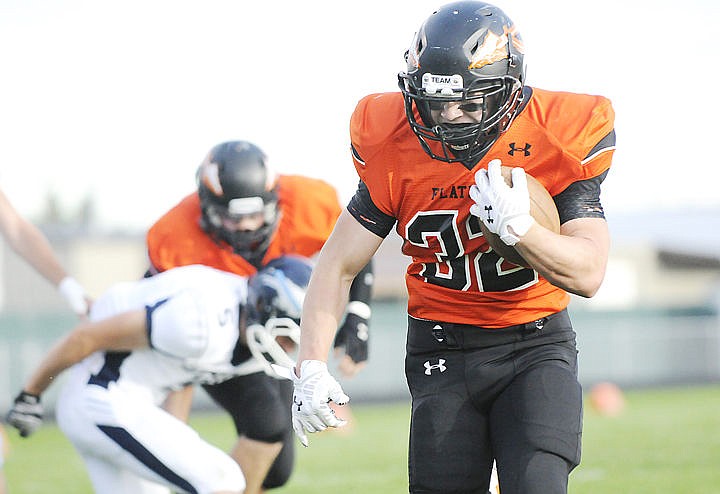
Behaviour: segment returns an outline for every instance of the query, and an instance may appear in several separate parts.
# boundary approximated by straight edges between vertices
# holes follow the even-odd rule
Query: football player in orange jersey
[[[341,210],[336,190],[324,181],[302,176],[275,174],[269,166],[265,152],[248,141],[229,141],[215,145],[200,165],[197,174],[198,191],[186,197],[151,226],[147,235],[147,246],[151,267],[150,274],[189,264],[201,264],[249,277],[273,259],[290,254],[311,257],[318,253],[331,232]],[[291,475],[294,463],[294,445],[288,402],[293,393],[290,381],[269,376],[258,365],[258,372],[204,387],[208,394],[233,417],[239,439],[231,453],[241,466],[247,481],[246,494],[252,494],[285,484]],[[353,283],[344,321],[337,331],[334,347],[345,352],[339,364],[344,375],[352,376],[364,366],[368,356],[368,327],[371,311],[369,305],[372,283],[372,264],[368,261]],[[192,391],[189,387],[185,392],[175,394],[167,406],[179,417],[188,418]],[[251,357],[249,348],[240,347],[246,353],[236,356],[239,362]]]
[[[345,423],[328,405],[329,400],[342,404],[349,399],[327,369],[326,360],[352,278],[372,256],[393,227],[405,239],[401,250],[412,259],[405,275],[409,298],[405,370],[412,401],[409,453],[410,493],[487,493],[493,463],[496,459],[501,494],[566,494],[569,474],[579,462],[583,399],[578,379],[575,335],[568,314],[569,293],[591,298],[599,288],[605,274],[610,236],[600,201],[600,187],[611,165],[615,141],[613,108],[605,97],[543,90],[526,85],[523,42],[514,24],[502,10],[485,2],[461,1],[440,7],[422,23],[405,55],[407,70],[399,74],[399,92],[369,95],[359,102],[351,118],[352,155],[361,183],[318,258],[304,305],[300,346],[294,379],[293,426],[301,442],[307,446],[307,434]],[[559,234],[542,227],[531,217],[525,172],[539,180],[555,199],[561,222]],[[481,233],[480,221],[525,257],[530,269],[509,263],[492,250]],[[507,186],[500,176],[500,164],[515,168],[512,187]]]

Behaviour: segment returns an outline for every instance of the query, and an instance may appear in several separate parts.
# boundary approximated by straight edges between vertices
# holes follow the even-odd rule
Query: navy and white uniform
[[[126,493],[141,494],[177,492],[208,493],[223,491],[242,492],[246,483],[237,463],[223,451],[206,442],[189,426],[159,407],[168,393],[187,384],[221,381],[243,370],[232,366],[231,361],[239,336],[239,307],[247,298],[247,278],[203,266],[194,265],[171,270],[146,279],[116,284],[94,302],[90,316],[91,320],[101,320],[129,311],[146,308],[150,347],[128,352],[96,352],[72,367],[65,377],[65,383],[58,400],[56,413],[58,424],[84,459],[96,493]]]

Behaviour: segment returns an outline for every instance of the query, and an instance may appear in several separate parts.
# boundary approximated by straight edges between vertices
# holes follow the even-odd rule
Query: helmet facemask
[[[429,95],[425,89],[403,90],[405,101],[406,116],[411,127],[417,136],[423,148],[432,158],[448,162],[464,162],[473,165],[494,143],[502,132],[507,129],[513,118],[515,109],[519,105],[522,85],[509,77],[490,81],[475,80],[473,84],[481,89],[471,87],[456,91],[449,95]],[[476,123],[435,123],[431,111],[450,102],[458,102],[461,109],[470,108],[483,116]],[[399,81],[401,89],[408,87],[407,74],[400,74]],[[440,142],[442,154],[435,153],[429,142]],[[414,111],[413,105],[417,110],[418,119]]]
[[[300,340],[300,318],[306,290],[312,270],[312,265],[304,258],[296,256],[285,256],[272,261],[249,280],[247,314],[246,343],[255,359],[260,362],[268,375],[280,378],[288,378],[288,372],[282,372],[282,368],[289,369],[295,366],[295,353]]]
[[[295,320],[288,318],[272,318],[263,325],[256,323],[250,324],[246,329],[246,343],[254,358],[261,363],[266,374],[278,378],[287,377],[274,367],[294,368],[296,362],[294,354],[300,342],[300,326]]]
[[[265,198],[260,197],[240,198],[230,200],[227,205],[218,204],[210,201],[203,208],[203,228],[212,235],[215,240],[229,244],[235,253],[241,256],[253,265],[258,266],[261,262],[276,230],[279,217],[277,206],[277,194],[273,191]],[[227,228],[227,224],[241,223],[244,216],[254,216],[262,215],[262,225],[255,229]],[[249,200],[255,203],[254,212],[240,213],[237,209],[237,202]]]

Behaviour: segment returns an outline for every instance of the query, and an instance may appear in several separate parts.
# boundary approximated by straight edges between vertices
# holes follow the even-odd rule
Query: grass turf
[[[603,417],[586,407],[582,464],[571,474],[570,489],[571,494],[656,494],[660,492],[720,494],[720,385],[663,389],[627,391],[625,410],[617,417]],[[309,448],[298,447],[296,469],[287,486],[271,491],[275,494],[307,494],[321,492],[361,493],[370,491],[384,494],[407,492],[406,460],[409,408],[407,403],[372,405],[357,404],[353,408],[352,429],[311,435]],[[59,494],[88,494],[92,491],[81,461],[70,444],[51,422],[30,438],[21,440],[14,431],[9,431],[11,452],[5,466],[10,494],[54,493]],[[213,412],[196,412],[190,421],[204,438],[227,450],[235,440],[231,423],[226,415]]]

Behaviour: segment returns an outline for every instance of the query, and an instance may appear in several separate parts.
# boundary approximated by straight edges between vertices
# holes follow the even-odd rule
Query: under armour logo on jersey
[[[298,401],[296,396],[293,396],[293,402],[297,407],[297,411],[299,412],[303,403],[302,400]]]
[[[524,156],[526,156],[526,157],[530,155],[530,151],[529,151],[532,146],[528,143],[525,143],[524,147],[520,148],[517,147],[515,142],[513,142],[509,144],[510,149],[507,153],[511,156],[514,156],[515,152],[519,152],[522,151]]]
[[[437,364],[430,364],[430,361],[426,361],[424,364],[425,368],[425,375],[431,375],[433,370],[438,370],[442,373],[448,368],[444,365],[445,363],[445,359],[439,358]]]

